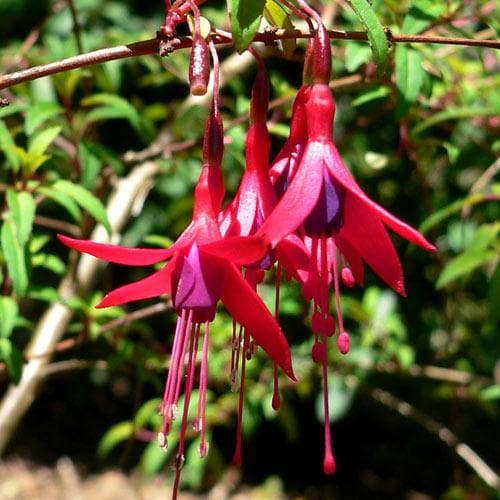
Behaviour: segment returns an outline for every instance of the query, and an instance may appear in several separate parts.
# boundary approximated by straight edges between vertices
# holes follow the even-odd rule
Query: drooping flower
[[[324,470],[328,473],[334,472],[335,464],[331,450],[328,416],[326,338],[334,334],[335,322],[330,310],[329,287],[333,282],[338,331],[337,342],[340,351],[345,354],[349,349],[349,336],[344,329],[340,303],[340,282],[352,287],[354,281],[363,284],[363,261],[398,293],[405,295],[403,271],[398,257],[387,231],[387,227],[403,237],[427,250],[435,250],[433,246],[417,231],[388,212],[368,197],[360,188],[344,164],[333,142],[333,121],[335,109],[333,97],[328,85],[330,76],[331,52],[327,31],[320,23],[314,39],[312,71],[312,81],[294,109],[299,118],[292,116],[292,122],[300,126],[299,140],[292,141],[280,160],[285,166],[274,178],[277,193],[283,193],[276,207],[256,234],[264,238],[274,248],[294,231],[304,241],[309,253],[308,272],[300,275],[303,295],[308,300],[312,300],[314,308],[312,327],[315,337],[312,353],[313,360],[321,363],[323,368],[325,420],[325,447]],[[294,156],[293,142],[300,152]]]
[[[235,321],[245,332],[244,356],[250,352],[253,342],[262,347],[275,363],[281,367],[290,378],[294,379],[288,345],[284,336],[276,321],[252,287],[242,276],[238,267],[260,260],[267,249],[262,239],[255,237],[222,237],[217,220],[224,192],[220,167],[223,149],[222,123],[214,97],[211,113],[207,121],[203,151],[203,168],[195,190],[193,216],[191,223],[172,246],[166,249],[129,248],[58,236],[64,244],[74,249],[114,263],[136,266],[148,265],[169,260],[160,270],[141,280],[114,290],[106,295],[96,307],[106,307],[167,294],[171,295],[174,308],[178,315],[166,385],[160,411],[163,416],[163,426],[158,438],[160,446],[167,447],[167,434],[177,413],[177,404],[185,372],[184,400],[179,443],[176,458],[176,478],[174,486],[174,497],[178,489],[180,473],[184,458],[184,446],[190,397],[194,382],[199,346],[202,345],[199,373],[199,398],[194,428],[200,435],[199,454],[205,456],[209,447],[205,439],[205,407],[210,323],[215,315],[217,303],[221,300]]]

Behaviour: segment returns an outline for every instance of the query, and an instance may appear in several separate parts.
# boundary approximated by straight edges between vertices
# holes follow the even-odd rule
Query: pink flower
[[[215,105],[207,121],[203,152],[204,164],[196,187],[192,222],[169,249],[129,248],[74,239],[59,235],[59,239],[67,246],[114,263],[135,266],[149,265],[163,261],[168,261],[160,270],[141,280],[114,290],[106,295],[96,307],[106,307],[167,294],[171,295],[173,304],[178,316],[166,386],[160,410],[164,418],[163,426],[158,438],[161,447],[167,447],[167,434],[177,413],[177,406],[184,370],[186,375],[184,390],[185,399],[182,418],[181,433],[176,461],[176,482],[173,490],[177,491],[180,471],[184,458],[184,443],[190,397],[194,382],[199,343],[201,346],[201,361],[199,371],[199,394],[197,414],[194,427],[200,434],[199,454],[205,456],[209,447],[205,440],[205,408],[209,336],[210,323],[215,315],[217,303],[221,300],[235,322],[240,324],[245,333],[243,359],[251,353],[253,342],[261,346],[273,360],[290,378],[294,379],[287,341],[275,320],[249,283],[242,277],[238,267],[261,259],[267,249],[262,240],[255,237],[234,237],[222,238],[217,219],[221,206],[224,190],[220,168],[223,146],[222,123]]]

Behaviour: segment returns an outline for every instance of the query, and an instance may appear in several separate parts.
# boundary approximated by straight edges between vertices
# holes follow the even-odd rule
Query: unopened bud
[[[252,123],[257,122],[265,122],[268,110],[269,96],[269,88],[267,74],[265,70],[262,67],[257,74],[253,85],[251,98],[250,111],[250,119]]]
[[[210,72],[209,67],[209,49],[206,40],[200,35],[194,34],[190,58],[189,73],[190,90],[192,95],[198,96],[202,96],[206,94],[208,85]]]
[[[314,40],[314,47],[312,71],[314,83],[320,83],[329,84],[331,73],[331,49],[329,35],[324,25],[319,24]]]
[[[223,142],[223,127],[221,118],[213,104],[212,108],[206,123],[203,147],[203,164],[206,165],[219,166],[222,161],[224,147]]]
[[[337,345],[341,354],[347,354],[349,351],[350,345],[350,341],[349,336],[347,332],[343,331],[339,335],[337,339]]]
[[[341,278],[343,283],[346,287],[351,288],[355,285],[355,280],[352,272],[350,268],[346,267],[343,267],[341,271]]]

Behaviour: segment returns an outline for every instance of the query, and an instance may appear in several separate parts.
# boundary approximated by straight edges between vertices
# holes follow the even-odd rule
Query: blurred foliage
[[[361,79],[336,91],[335,139],[346,162],[369,195],[412,225],[420,227],[440,250],[433,256],[396,241],[406,272],[408,299],[399,298],[368,272],[366,288],[344,292],[342,302],[353,349],[345,358],[331,352],[330,394],[338,472],[332,479],[321,476],[321,385],[318,370],[311,360],[312,337],[308,329],[308,311],[294,282],[282,285],[281,322],[292,346],[297,385],[282,379],[282,409],[277,413],[271,410],[272,365],[259,354],[248,365],[244,423],[244,481],[265,483],[262,491],[321,492],[348,498],[374,494],[399,498],[413,491],[455,500],[476,491],[487,497],[493,493],[438,437],[376,400],[374,391],[381,387],[444,425],[499,470],[500,343],[497,336],[500,319],[498,136],[500,109],[498,55],[493,49],[417,44],[390,47],[385,75],[375,76],[373,56],[366,42],[333,42],[334,79],[358,73]],[[111,188],[136,165],[127,152],[142,150],[166,133],[172,145],[194,138],[195,144],[169,155],[161,151],[152,157],[162,168],[141,209],[127,224],[120,241],[126,245],[168,245],[190,221],[193,187],[201,167],[200,146],[206,109],[195,104],[186,108],[188,53],[178,51],[166,59],[150,56],[113,62],[21,84],[1,94],[12,102],[0,111],[0,358],[3,362],[3,386],[20,379],[23,361],[22,353],[47,303],[59,300],[57,288],[63,276],[74,271],[66,250],[55,240],[55,232],[67,231],[86,238],[96,222],[109,228],[105,208]],[[66,340],[84,338],[77,348],[57,355],[57,360],[73,357],[89,361],[90,370],[57,382],[61,393],[89,399],[76,402],[62,398],[62,415],[41,415],[36,432],[23,427],[19,434],[41,438],[50,419],[57,419],[60,432],[54,442],[44,441],[45,453],[68,453],[67,442],[76,436],[62,434],[76,408],[89,411],[78,423],[87,426],[94,413],[104,416],[95,433],[77,435],[102,459],[137,466],[150,475],[166,467],[175,447],[175,428],[166,454],[154,442],[160,422],[157,409],[168,361],[174,318],[170,312],[107,329],[102,326],[135,308],[93,309],[102,292],[143,276],[138,271],[108,265],[94,291],[70,303],[75,313]],[[374,1],[362,21],[345,4],[325,1],[331,26],[349,31],[370,23],[371,15],[394,32],[489,38],[498,37],[498,21],[494,16],[494,1]],[[75,55],[77,50],[72,17],[65,2],[2,1],[0,5],[0,66],[2,73]],[[211,328],[208,408],[211,450],[206,460],[197,459],[197,439],[190,441],[183,478],[185,488],[206,490],[219,480],[230,462],[238,396],[230,392],[229,374],[231,323],[222,310]],[[162,2],[75,0],[84,51],[150,38],[162,21]],[[246,125],[232,122],[248,110],[250,84],[256,68],[244,68],[221,90],[227,142],[223,166],[229,198],[237,186],[244,164],[243,149]],[[279,47],[264,48],[273,97],[288,99],[271,112],[274,152],[287,134],[291,100],[300,82],[304,44],[300,41],[294,54],[283,59]],[[207,1],[200,10],[216,27],[230,29],[223,1]],[[273,304],[272,277],[260,288],[264,298]],[[267,19],[282,15],[268,2]],[[36,403],[30,413],[35,415],[48,407]],[[35,44],[24,43],[31,29]],[[426,372],[425,366],[446,369]],[[221,49],[223,60],[232,51]],[[351,2],[365,8],[368,2]]]

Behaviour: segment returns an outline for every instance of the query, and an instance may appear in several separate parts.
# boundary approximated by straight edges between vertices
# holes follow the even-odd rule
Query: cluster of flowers
[[[267,75],[263,64],[256,54],[259,70],[252,90],[249,126],[246,141],[246,168],[235,198],[223,208],[224,189],[221,167],[223,152],[223,127],[218,107],[218,62],[216,48],[195,33],[190,74],[195,93],[202,92],[208,77],[205,63],[196,64],[211,52],[214,66],[214,93],[203,144],[203,167],[195,189],[192,221],[172,246],[166,249],[131,248],[102,244],[58,236],[65,245],[113,263],[134,266],[144,266],[166,261],[162,268],[146,278],[109,292],[96,307],[106,307],[168,294],[178,316],[164,396],[160,408],[163,424],[158,437],[160,447],[166,447],[168,433],[177,414],[177,406],[182,384],[184,392],[179,444],[176,456],[176,492],[183,460],[190,398],[196,378],[199,386],[196,418],[192,427],[200,434],[199,455],[205,457],[209,449],[205,436],[205,414],[210,328],[219,299],[234,320],[230,382],[240,389],[238,429],[234,461],[241,464],[241,426],[245,365],[258,344],[274,362],[274,393],[272,404],[276,410],[280,404],[277,379],[279,366],[291,380],[295,380],[288,343],[274,315],[268,310],[256,291],[266,271],[277,265],[277,295],[281,272],[299,282],[304,300],[312,301],[313,360],[322,367],[324,395],[324,473],[334,473],[335,466],[330,437],[327,377],[327,342],[335,333],[338,350],[345,355],[349,350],[349,336],[344,328],[339,298],[341,286],[363,285],[363,262],[399,294],[405,295],[402,267],[386,228],[427,250],[435,249],[421,234],[386,211],[366,196],[345,166],[332,140],[335,105],[329,86],[331,66],[331,50],[327,30],[316,17],[317,28],[308,45],[304,67],[304,81],[294,100],[289,137],[275,159],[270,163],[270,141],[266,122],[269,94]],[[332,314],[329,291],[333,286],[335,315]]]

